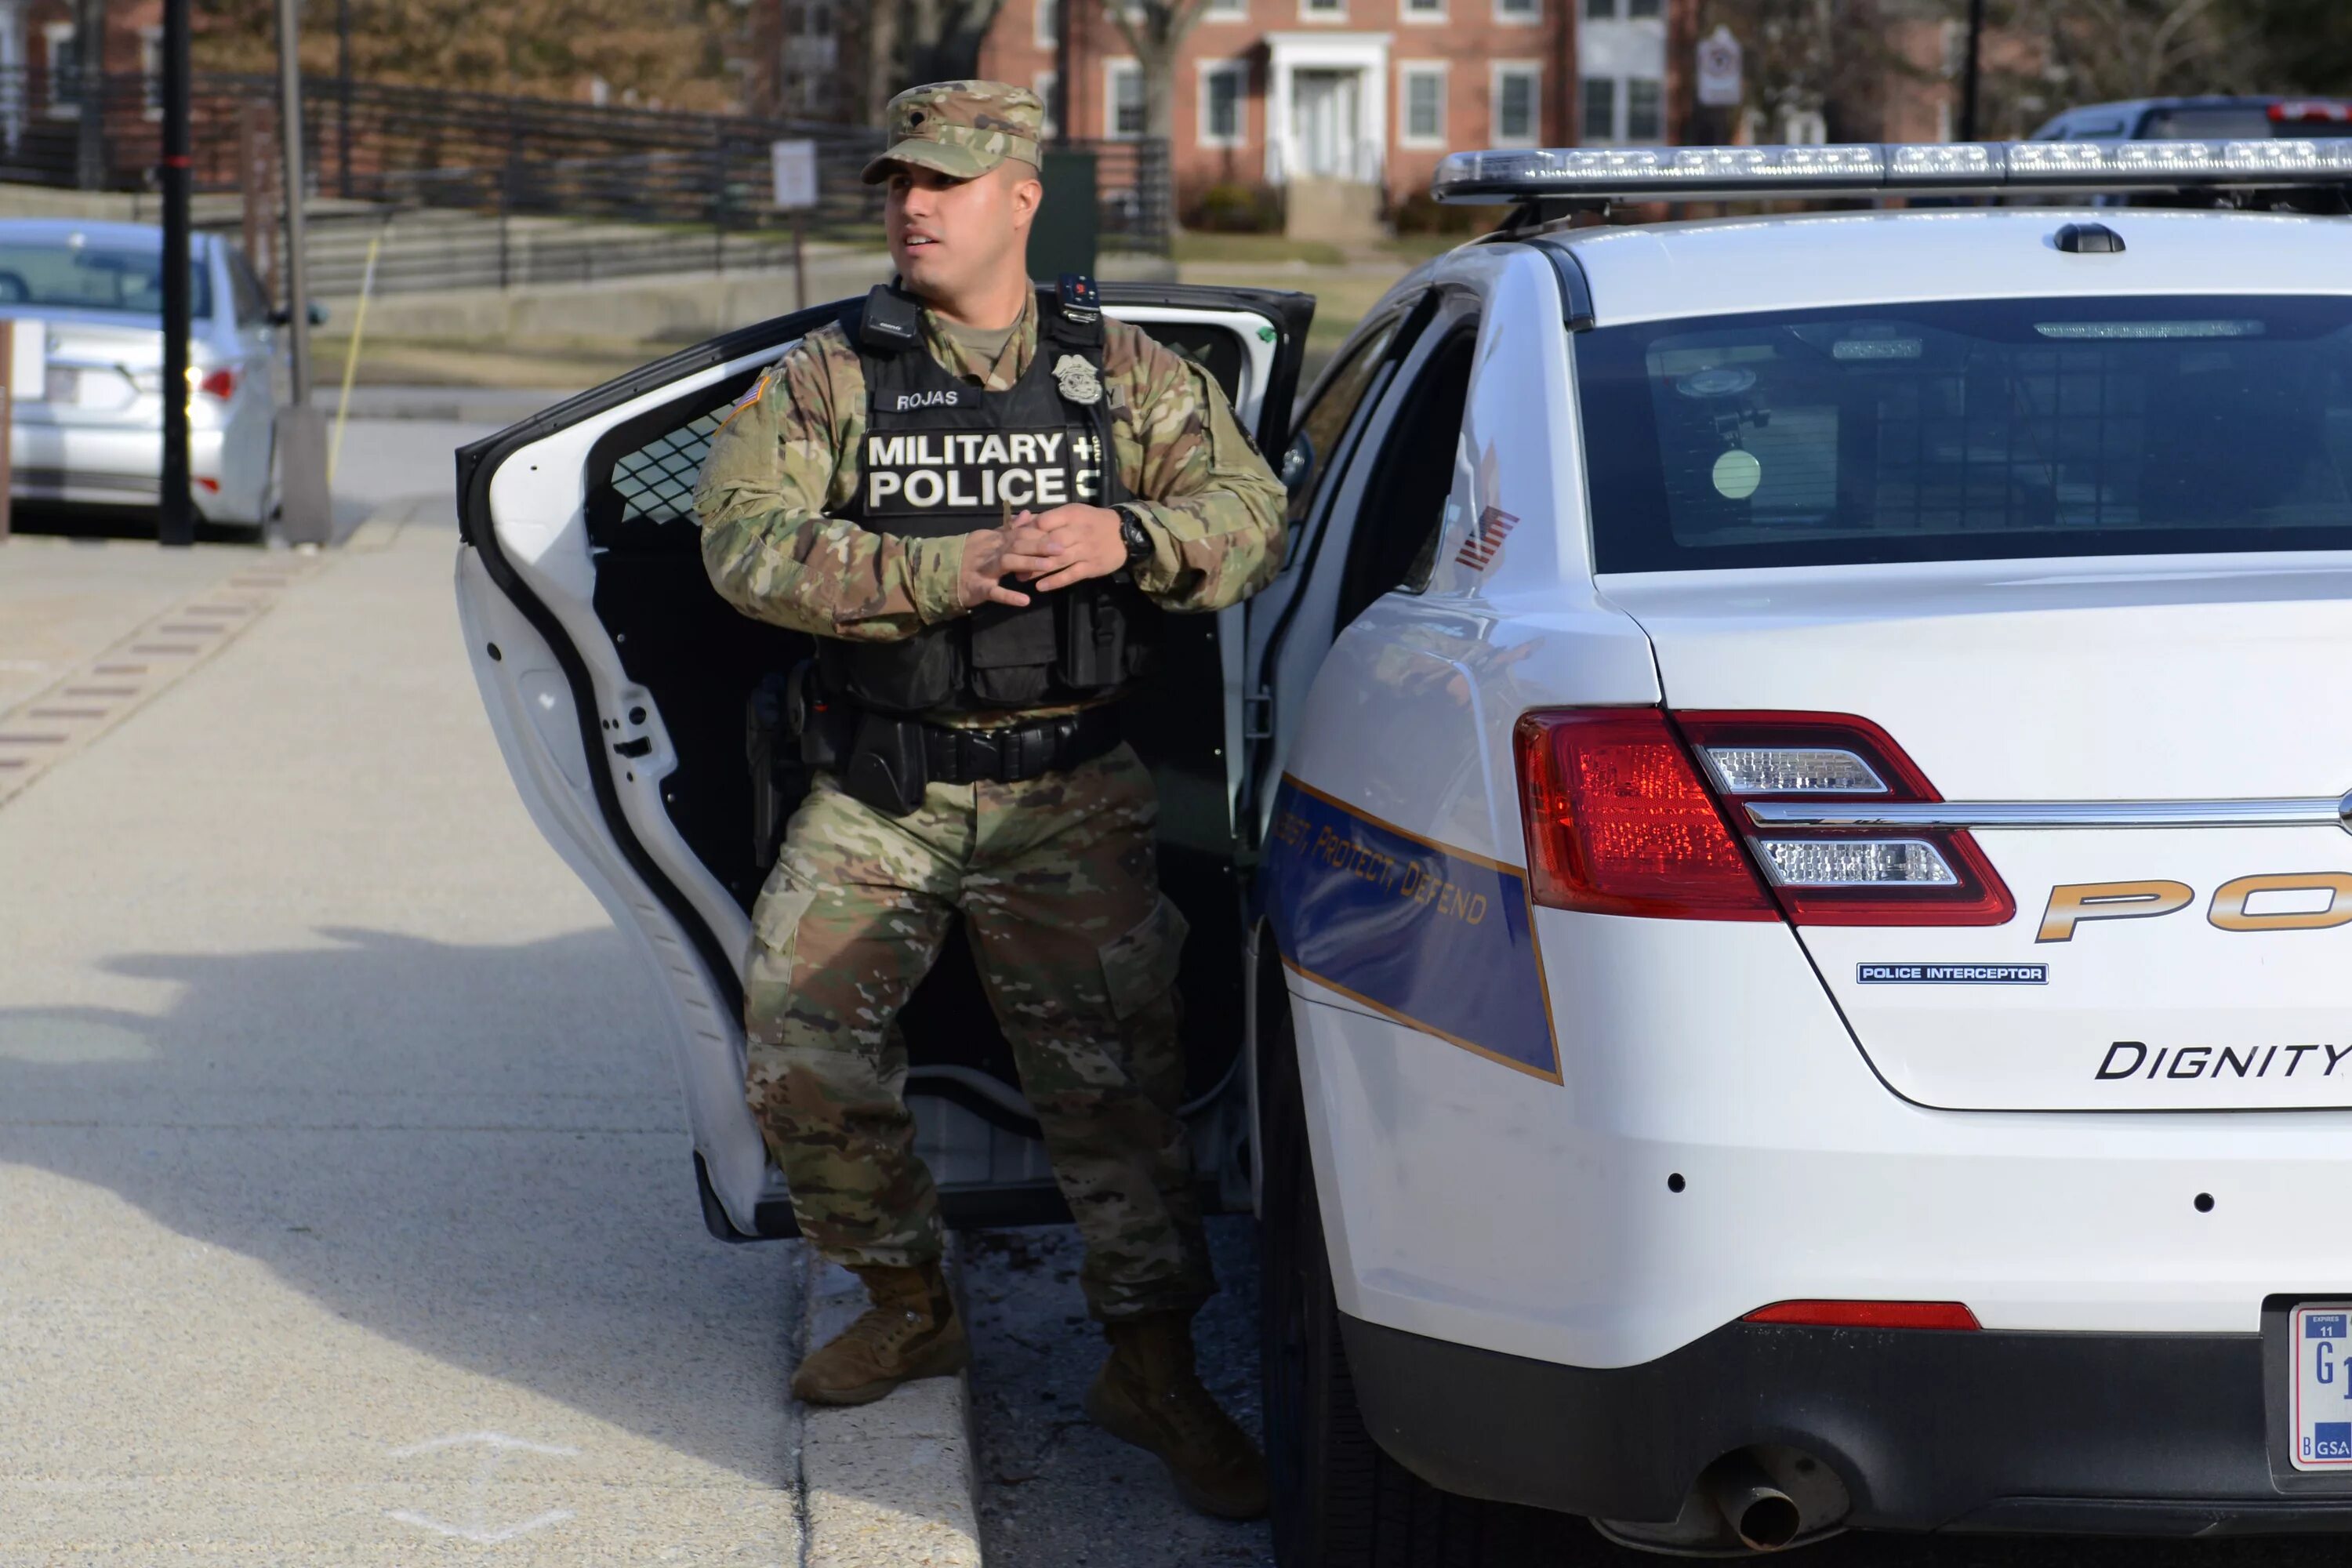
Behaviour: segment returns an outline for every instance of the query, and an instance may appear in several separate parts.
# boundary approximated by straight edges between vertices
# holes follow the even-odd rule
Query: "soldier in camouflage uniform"
[[[1112,1347],[1087,1404],[1099,1424],[1161,1457],[1188,1502],[1233,1518],[1265,1510],[1264,1461],[1194,1376],[1190,1318],[1213,1288],[1192,1194],[1174,983],[1184,922],[1155,881],[1153,784],[1130,748],[1120,745],[1017,781],[928,782],[918,799],[878,805],[833,773],[818,772],[755,909],[746,989],[749,1095],[811,1242],[865,1279],[876,1308],[795,1373],[794,1393],[815,1403],[857,1403],[965,1363],[965,1341],[940,1279],[937,1200],[901,1097],[908,1063],[894,1021],[960,915],[1088,1252],[1082,1288]],[[858,347],[838,324],[814,331],[766,373],[714,440],[697,493],[706,569],[723,597],[750,616],[815,634],[833,653],[931,637],[970,616],[971,637],[988,616],[1121,573],[1164,610],[1213,612],[1264,586],[1279,565],[1284,494],[1208,374],[1129,325],[1102,322],[1098,383],[1062,378],[1062,397],[1100,404],[1109,435],[1102,480],[1130,497],[1115,509],[1076,502],[1015,514],[1008,479],[998,526],[941,535],[873,531],[860,521],[875,399]],[[961,81],[902,92],[889,106],[893,142],[866,174],[889,183],[888,226],[904,292],[922,306],[916,358],[990,393],[1017,389],[1047,348],[1024,260],[1043,106],[1025,89]],[[922,711],[926,727],[979,731],[1108,717],[1105,703],[1045,700],[1002,710],[963,700]]]

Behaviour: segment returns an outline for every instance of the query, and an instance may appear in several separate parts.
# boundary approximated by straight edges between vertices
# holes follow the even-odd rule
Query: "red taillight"
[[[1539,904],[1590,912],[1722,920],[1770,920],[1775,909],[1664,714],[1654,709],[1536,710],[1521,717],[1515,732],[1532,895]]]
[[[203,394],[218,401],[226,402],[234,398],[238,384],[238,374],[234,368],[220,367],[205,374],[197,384],[197,389]]]
[[[1982,1327],[1969,1308],[1958,1302],[1857,1300],[1791,1300],[1776,1303],[1746,1314],[1742,1321],[1756,1323],[1848,1328],[1977,1331]]]
[[[1515,734],[1532,897],[1541,905],[1591,912],[1692,919],[1768,920],[1779,911],[1799,925],[1945,926],[2004,924],[2015,915],[2014,900],[1968,832],[1927,827],[1759,827],[1746,808],[1748,804],[1937,803],[1942,797],[1889,735],[1867,721],[1843,714],[1705,711],[1669,715],[1655,708],[1534,710],[1521,717]]]
[[[2015,914],[2014,900],[1979,847],[1966,831],[1919,827],[1758,829],[1744,808],[1750,801],[1934,804],[1942,798],[1921,771],[1881,727],[1853,715],[1810,712],[1684,711],[1674,717],[1707,768],[1785,912],[1798,925],[1969,926],[2006,924]],[[1786,778],[1746,780],[1728,774],[1721,760],[1745,758],[1759,774],[1776,772],[1773,759],[1803,759],[1816,778],[1802,777],[1803,769],[1778,766]],[[1845,878],[1805,873],[1816,867],[1832,867]],[[1822,763],[1841,758],[1839,779]],[[1879,787],[1853,789],[1866,777]]]
[[[2310,122],[2341,123],[2352,121],[2352,106],[2342,102],[2325,100],[2281,100],[2271,105],[2267,112],[2269,120],[2280,123]]]

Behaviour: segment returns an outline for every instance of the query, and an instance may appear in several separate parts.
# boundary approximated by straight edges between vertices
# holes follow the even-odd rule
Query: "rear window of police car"
[[[1605,572],[2077,555],[2352,549],[2352,298],[2245,296],[1946,302],[1669,321],[1580,333],[1576,347],[1597,567]]]

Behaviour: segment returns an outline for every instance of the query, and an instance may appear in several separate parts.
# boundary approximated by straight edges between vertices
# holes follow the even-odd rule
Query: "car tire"
[[[1340,1329],[1307,1131],[1297,1056],[1286,1005],[1279,1021],[1260,1044],[1264,1069],[1259,1149],[1265,1164],[1260,1231],[1262,1379],[1276,1560],[1284,1568],[1549,1568],[1612,1562],[1618,1553],[1580,1517],[1461,1497],[1431,1486],[1390,1458],[1371,1436],[1358,1407]]]

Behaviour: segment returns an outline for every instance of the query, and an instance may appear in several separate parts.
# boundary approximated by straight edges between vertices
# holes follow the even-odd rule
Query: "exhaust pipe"
[[[1753,1552],[1772,1552],[1787,1546],[1799,1535],[1803,1517],[1798,1504],[1772,1480],[1752,1455],[1743,1451],[1727,1458],[1710,1468],[1700,1483],[1703,1494],[1740,1543]]]

